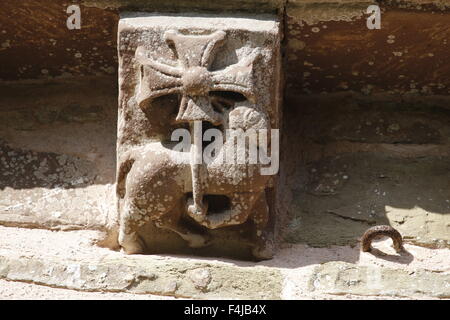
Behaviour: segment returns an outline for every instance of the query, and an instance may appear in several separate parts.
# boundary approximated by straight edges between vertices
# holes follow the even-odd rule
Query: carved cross
[[[136,59],[141,65],[141,81],[137,98],[139,105],[144,102],[149,102],[158,97],[175,93],[181,95],[181,102],[176,120],[181,122],[208,121],[216,125],[222,123],[222,114],[213,109],[213,102],[209,94],[212,91],[229,91],[239,93],[246,97],[249,101],[255,102],[255,97],[252,78],[252,67],[256,54],[251,54],[237,63],[220,70],[214,71],[209,70],[217,50],[224,42],[226,35],[225,31],[217,31],[208,35],[185,35],[173,30],[165,32],[164,37],[177,58],[177,61],[166,62],[153,59],[149,57],[141,46],[136,51]]]

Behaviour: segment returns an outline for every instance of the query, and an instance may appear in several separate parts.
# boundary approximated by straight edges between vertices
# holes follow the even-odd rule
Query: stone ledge
[[[187,259],[150,256],[122,257],[114,254],[96,261],[68,260],[55,257],[45,259],[34,257],[11,257],[1,254],[0,259],[0,277],[8,280],[34,283],[54,287],[85,291],[123,292],[139,294],[149,294],[192,298],[215,299],[223,298],[238,299],[280,299],[282,278],[279,271],[263,267],[245,268],[230,266],[215,262],[204,262]]]
[[[288,0],[287,6],[292,6],[308,4],[319,5],[323,4],[340,5],[363,4],[378,4],[381,6],[396,6],[403,9],[414,9],[418,10],[422,9],[435,8],[443,10],[450,7],[450,0],[411,0],[407,1],[397,0],[389,0],[384,2],[373,0],[308,0]]]
[[[154,255],[145,255],[126,256],[118,252],[90,245],[100,233],[92,231],[62,232],[9,228],[2,227],[0,251],[0,278],[12,281],[17,281],[82,291],[126,292],[137,294],[149,294],[200,299],[228,298],[239,299],[279,299],[282,291],[282,276],[279,270],[262,266],[252,268],[239,266],[230,263],[218,261]]]
[[[89,292],[114,292],[155,295],[199,299],[343,299],[379,298],[399,299],[450,298],[450,271],[448,267],[450,259],[448,250],[433,250],[407,245],[408,255],[395,256],[387,241],[375,243],[376,250],[382,250],[387,255],[360,253],[358,248],[342,247],[320,248],[310,248],[306,246],[293,246],[281,249],[273,260],[257,263],[253,263],[223,259],[196,259],[177,256],[130,256],[91,245],[99,233],[92,231],[54,232],[0,227],[0,279]]]
[[[102,9],[117,9],[121,10],[126,9],[136,9],[143,10],[147,9],[152,11],[159,10],[216,10],[220,9],[222,10],[243,11],[256,10],[260,12],[274,11],[283,7],[286,1],[287,0],[236,0],[216,2],[212,1],[204,0],[190,1],[192,0],[169,0],[165,1],[147,0],[82,0],[82,5],[89,7],[94,7]]]
[[[355,265],[341,262],[330,262],[317,267],[310,283],[312,291],[318,290],[323,293],[338,295],[350,294],[361,295],[378,295],[387,296],[410,297],[419,295],[423,296],[439,298],[450,298],[450,274],[446,273],[435,273],[423,270],[413,271],[405,271],[394,269],[386,269],[364,266],[355,267]]]
[[[0,279],[0,296],[2,300],[82,300],[176,300],[179,298],[146,294],[146,295],[115,292],[94,292],[78,291],[62,288],[56,288],[23,282],[4,280]]]

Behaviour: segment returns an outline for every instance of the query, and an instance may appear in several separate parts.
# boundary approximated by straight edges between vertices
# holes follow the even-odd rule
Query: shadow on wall
[[[12,148],[4,142],[0,142],[0,172],[2,172],[2,176],[0,180],[0,190],[4,189],[8,187],[15,189],[48,188],[70,188],[85,187],[94,182],[97,174],[92,167],[92,163],[84,159],[63,154],[40,152]]]
[[[414,259],[414,255],[407,251],[397,254],[375,249],[367,256],[360,251],[359,240],[366,230],[375,225],[391,225],[401,233],[405,242],[434,248],[450,246],[450,111],[429,99],[412,99],[414,105],[403,104],[389,96],[383,97],[384,103],[378,103],[374,97],[361,98],[350,93],[315,96],[288,97],[284,109],[283,151],[289,150],[283,168],[288,190],[292,195],[292,202],[288,205],[287,220],[280,233],[284,242],[273,260],[261,262],[257,265],[287,268],[295,268],[334,261],[342,261],[352,263],[371,258],[399,264],[410,264]],[[251,267],[252,263],[232,261],[238,265]]]
[[[309,164],[304,169],[308,171],[307,184],[294,190],[297,196],[293,206],[295,217],[291,222],[290,227],[297,231],[287,237],[295,242],[301,239],[311,244],[345,244],[360,235],[371,225],[394,223],[398,226],[417,229],[417,236],[432,232],[432,228],[440,228],[432,224],[440,222],[435,215],[450,214],[449,191],[449,179],[450,165],[447,159],[397,159],[384,155],[369,153],[357,153],[332,157]],[[440,235],[445,235],[445,227]]]
[[[316,99],[309,97],[290,99],[286,105],[284,150],[288,144],[290,153],[302,156],[286,160],[285,166],[292,192],[293,201],[289,211],[289,220],[282,233],[284,240],[290,243],[300,243],[318,247],[334,245],[346,245],[355,246],[364,232],[371,226],[385,224],[398,229],[406,241],[433,247],[449,246],[450,242],[450,167],[449,151],[450,111],[433,107],[427,112],[420,108],[414,111],[389,102],[375,105],[348,95],[331,95]]]
[[[38,81],[28,84],[3,84],[0,88],[1,97],[0,102],[0,191],[8,187],[15,189],[48,188],[79,188],[94,184],[115,183],[115,149],[117,113],[117,89],[112,85],[114,78],[83,78],[78,80]]]

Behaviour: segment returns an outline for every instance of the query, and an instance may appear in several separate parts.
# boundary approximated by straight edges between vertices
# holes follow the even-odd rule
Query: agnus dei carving
[[[119,98],[117,162],[118,241],[124,253],[189,252],[211,255],[232,255],[260,259],[270,258],[273,254],[274,229],[276,217],[274,206],[277,170],[268,170],[278,159],[277,149],[278,135],[273,133],[279,126],[280,65],[279,48],[279,24],[274,16],[228,17],[196,14],[188,16],[129,13],[122,17],[119,24]],[[245,143],[239,147],[237,142],[243,134]],[[257,161],[251,161],[250,154],[258,156]],[[239,158],[239,150],[243,151],[244,158]],[[257,153],[251,153],[251,144]]]

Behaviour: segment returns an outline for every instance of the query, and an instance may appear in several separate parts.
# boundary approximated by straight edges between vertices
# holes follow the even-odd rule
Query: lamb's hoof
[[[121,246],[121,253],[128,254],[128,255],[135,254],[141,254],[145,252],[145,245],[143,241],[140,237],[137,237],[136,240],[132,241],[127,241],[126,243],[122,243]]]
[[[189,247],[194,248],[199,248],[207,246],[211,243],[211,240],[209,236],[202,235],[196,234],[191,234],[190,236],[189,234],[188,245]]]
[[[272,244],[266,244],[266,245],[254,247],[252,250],[252,253],[254,257],[258,260],[268,260],[272,259],[275,253],[275,250]]]

